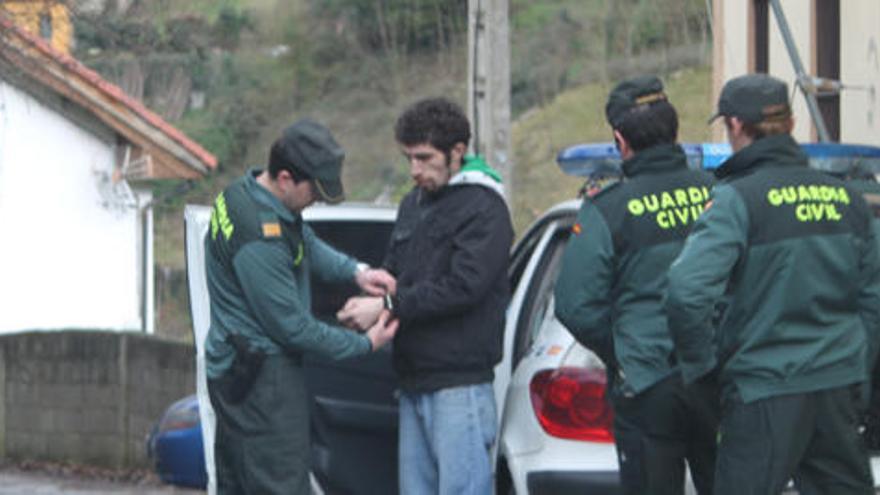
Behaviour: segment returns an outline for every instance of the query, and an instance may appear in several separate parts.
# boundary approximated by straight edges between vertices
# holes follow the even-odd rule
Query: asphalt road
[[[165,485],[157,481],[150,481],[134,483],[89,479],[73,476],[60,476],[14,470],[1,470],[0,475],[0,495],[22,495],[26,494],[41,495],[54,495],[58,494],[75,495],[204,495],[204,491],[187,489]]]

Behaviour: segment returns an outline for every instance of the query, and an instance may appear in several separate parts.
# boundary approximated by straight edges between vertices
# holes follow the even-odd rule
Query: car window
[[[320,238],[338,250],[373,266],[379,266],[383,260],[393,226],[393,222],[363,221],[312,221],[308,223]],[[312,311],[315,316],[324,321],[335,322],[335,314],[342,306],[348,298],[359,293],[358,287],[354,284],[342,285],[325,283],[313,276],[311,280],[312,292]]]
[[[541,258],[527,289],[524,305],[517,322],[512,364],[514,368],[532,345],[541,328],[552,299],[554,287],[559,274],[562,256],[570,234],[570,226],[566,224],[558,227],[544,251],[540,254]]]

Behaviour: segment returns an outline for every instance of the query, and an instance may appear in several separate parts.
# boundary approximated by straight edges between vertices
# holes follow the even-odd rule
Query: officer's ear
[[[280,187],[285,188],[289,186],[293,181],[293,177],[290,171],[286,169],[282,169],[278,171],[276,177],[276,181]]]
[[[752,143],[754,141],[745,130],[745,124],[741,119],[735,116],[725,116],[724,120],[727,133],[728,142],[730,143],[732,151],[736,152]]]
[[[615,129],[613,132],[614,137],[616,146],[621,156],[624,160],[628,159],[634,155],[634,152],[628,142],[619,131]]]

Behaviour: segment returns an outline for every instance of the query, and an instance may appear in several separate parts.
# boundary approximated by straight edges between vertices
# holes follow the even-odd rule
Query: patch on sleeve
[[[272,222],[262,222],[262,233],[263,237],[268,238],[277,238],[281,236],[281,227],[279,222],[276,221]]]
[[[581,223],[576,223],[572,226],[571,230],[574,235],[580,235],[582,232],[582,228],[580,224]]]

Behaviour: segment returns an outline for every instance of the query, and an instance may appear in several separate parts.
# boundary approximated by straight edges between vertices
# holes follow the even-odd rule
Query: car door
[[[308,390],[311,399],[310,410],[313,473],[327,494],[397,494],[397,400],[395,393],[397,382],[391,366],[391,344],[374,353],[340,361],[309,355],[305,356],[304,365]],[[390,221],[370,222],[348,220],[315,220],[309,222],[317,235],[334,247],[374,266],[381,265],[393,225]],[[338,324],[335,314],[348,298],[359,293],[357,286],[333,286],[312,278],[312,309],[315,316],[327,322]]]
[[[528,294],[530,281],[543,271],[541,260],[555,228],[547,229],[551,224],[566,223],[570,226],[581,202],[572,200],[549,212],[535,224],[531,226],[514,246],[510,256],[510,263],[507,274],[510,281],[511,297],[507,309],[504,331],[504,350],[501,360],[495,367],[495,402],[498,406],[498,421],[500,426],[504,413],[504,404],[508,393],[508,389],[513,371],[523,349],[520,320],[523,316],[524,308],[533,305],[532,297]]]
[[[309,398],[312,445],[312,488],[317,492],[348,494],[397,493],[397,401],[394,393],[396,383],[390,362],[390,346],[380,351],[340,362],[306,355],[304,362]],[[210,304],[205,274],[203,240],[210,221],[210,207],[188,205],[185,209],[185,248],[197,367],[197,388],[209,492],[213,494],[215,487],[213,445],[215,418],[207,393],[204,358],[204,342],[210,323]],[[323,240],[338,249],[374,266],[381,264],[394,221],[394,211],[390,209],[315,206],[305,212],[305,219]],[[312,309],[316,317],[331,322],[335,321],[335,313],[348,297],[357,293],[356,285],[332,286],[312,278]]]

